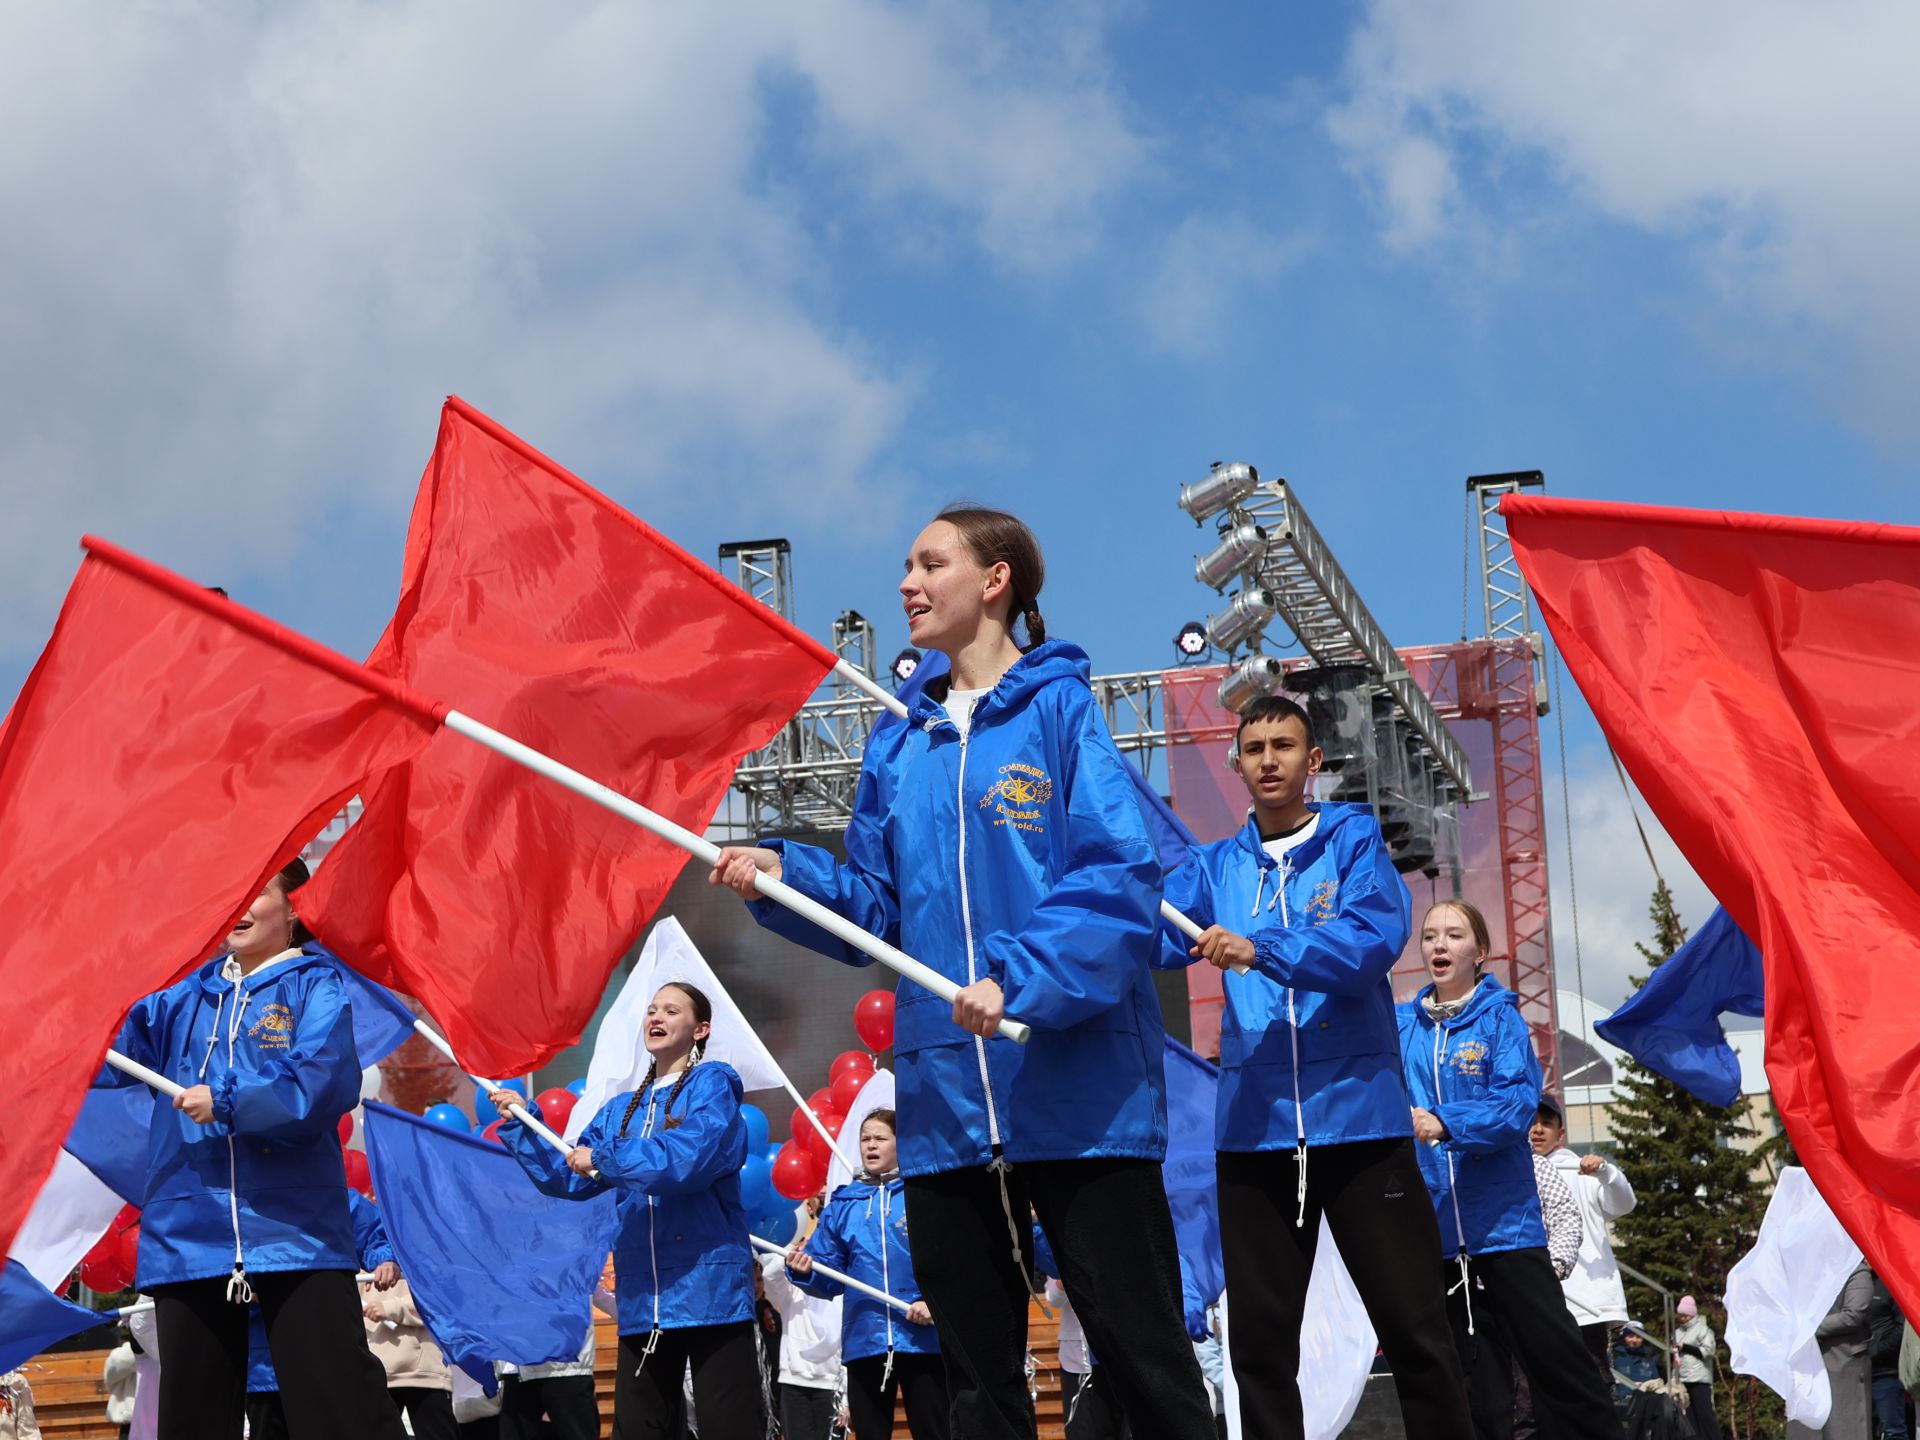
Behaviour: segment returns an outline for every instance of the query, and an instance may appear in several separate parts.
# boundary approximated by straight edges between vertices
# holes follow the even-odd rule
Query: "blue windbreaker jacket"
[[[1420,1002],[1434,988],[1430,985],[1398,1010],[1403,1068],[1413,1104],[1436,1114],[1450,1135],[1438,1146],[1418,1145],[1420,1167],[1433,1199],[1445,1257],[1546,1246],[1547,1240],[1528,1136],[1541,1094],[1542,1071],[1515,996],[1490,975],[1482,977],[1461,1014],[1441,1025],[1428,1016]]]
[[[164,1101],[153,1106],[136,1283],[140,1289],[233,1273],[354,1268],[357,1260],[337,1121],[359,1100],[360,1077],[350,1009],[331,954],[314,944],[236,981],[222,978],[223,954],[173,986],[134,1004],[114,1048],[185,1086],[207,1083],[213,1092],[213,1122],[202,1127]],[[95,1086],[141,1083],[104,1066]]]
[[[349,1188],[348,1199],[360,1271],[370,1271],[396,1258],[375,1204],[357,1191]],[[257,1302],[249,1305],[249,1344],[247,1378],[247,1393],[263,1393],[279,1389],[264,1325],[263,1314]]]
[[[1088,658],[1071,644],[1051,640],[1026,653],[978,703],[965,741],[940,703],[922,694],[905,721],[878,725],[869,739],[842,866],[823,849],[776,841],[786,882],[963,985],[991,976],[1003,989],[1006,1013],[1034,1027],[1028,1045],[978,1039],[952,1023],[951,1005],[908,981],[897,985],[895,1044],[902,1173],[911,1177],[987,1164],[998,1146],[1010,1161],[1106,1157],[1163,1158],[1167,1133],[1161,1015],[1149,972],[1157,945],[1160,868],[1128,776],[1088,685]],[[762,924],[809,948],[858,966],[871,961],[779,905],[757,900],[751,907]]]
[[[911,1269],[901,1177],[896,1175],[878,1186],[861,1177],[835,1190],[805,1247],[811,1258],[910,1303],[923,1299]],[[911,1323],[894,1308],[812,1271],[803,1277],[789,1269],[788,1277],[798,1288],[825,1300],[842,1294],[842,1361],[888,1353],[936,1354],[941,1351],[934,1326]]]
[[[620,1219],[614,1250],[619,1333],[636,1334],[751,1319],[755,1310],[748,1219],[741,1204],[739,1174],[748,1146],[739,1075],[725,1063],[713,1061],[695,1065],[677,1099],[672,1099],[677,1074],[646,1088],[623,1137],[619,1131],[634,1091],[613,1096],[578,1137],[578,1144],[591,1149],[599,1182],[574,1174],[556,1149],[512,1118],[503,1125],[499,1135],[544,1194],[583,1200],[613,1189]]]
[[[1260,1151],[1411,1135],[1410,1104],[1401,1073],[1390,972],[1409,936],[1411,901],[1368,806],[1324,802],[1312,837],[1288,853],[1284,866],[1264,850],[1253,818],[1234,836],[1199,849],[1167,878],[1167,900],[1202,926],[1218,924],[1255,941],[1255,967],[1243,975],[1223,971],[1225,999],[1220,1044],[1221,1079],[1216,1112],[1216,1148],[1225,1151]],[[1187,938],[1164,927],[1161,964],[1173,969],[1194,963]]]

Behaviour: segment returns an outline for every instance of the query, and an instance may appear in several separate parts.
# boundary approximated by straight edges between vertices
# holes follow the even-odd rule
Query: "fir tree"
[[[1727,1273],[1753,1245],[1766,1200],[1753,1176],[1754,1156],[1733,1143],[1754,1136],[1741,1107],[1720,1110],[1628,1060],[1616,1088],[1619,1097],[1612,1108],[1613,1158],[1629,1178],[1638,1200],[1632,1213],[1615,1222],[1615,1249],[1620,1259],[1678,1297],[1690,1293],[1724,1347],[1725,1317],[1721,1304]],[[1654,891],[1649,913],[1653,923],[1653,944],[1636,946],[1652,970],[1671,956],[1687,938],[1664,880]],[[1736,1407],[1723,1350],[1718,1358],[1715,1406],[1724,1428],[1737,1407],[1741,1434],[1773,1435],[1779,1428],[1756,1413],[1756,1397],[1742,1379]],[[1628,1309],[1635,1319],[1657,1330],[1665,1323],[1661,1303],[1652,1289],[1628,1277]],[[1634,977],[1636,990],[1646,980]]]

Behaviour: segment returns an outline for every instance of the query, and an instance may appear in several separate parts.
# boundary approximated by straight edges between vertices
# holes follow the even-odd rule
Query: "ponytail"
[[[935,518],[955,525],[975,562],[987,570],[998,564],[1008,565],[1009,628],[1015,619],[1023,621],[1028,638],[1022,649],[1027,651],[1046,641],[1046,627],[1037,604],[1045,579],[1044,557],[1027,525],[1009,513],[963,501],[946,506]]]

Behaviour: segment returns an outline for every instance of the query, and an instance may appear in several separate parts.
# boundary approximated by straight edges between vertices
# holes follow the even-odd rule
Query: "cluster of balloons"
[[[79,1267],[82,1281],[95,1292],[106,1294],[118,1292],[130,1286],[135,1276],[140,1233],[140,1210],[129,1203],[119,1211],[101,1238],[84,1256]]]

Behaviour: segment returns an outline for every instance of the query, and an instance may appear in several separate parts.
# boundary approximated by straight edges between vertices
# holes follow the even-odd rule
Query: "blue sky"
[[[722,540],[781,533],[794,541],[801,621],[818,634],[848,605],[880,621],[885,654],[904,640],[892,588],[905,542],[938,504],[964,494],[1016,508],[1048,548],[1048,622],[1111,671],[1163,664],[1177,625],[1209,608],[1190,570],[1201,539],[1173,499],[1213,459],[1246,459],[1290,479],[1392,638],[1414,644],[1459,634],[1463,476],[1537,466],[1555,494],[1920,522],[1920,437],[1908,401],[1920,376],[1920,186],[1909,160],[1920,109],[1903,69],[1920,21],[1900,4],[1621,4],[1596,15],[1492,4],[1305,6],[767,4],[720,7],[284,6],[241,17],[192,6],[15,8],[0,23],[0,205],[12,219],[0,241],[0,693],[13,694],[45,637],[86,529],[98,530],[351,652],[370,645],[390,609],[407,509],[446,392],[462,393],[705,558]],[[1631,826],[1587,716],[1567,714],[1585,950],[1613,958],[1642,931],[1647,872],[1618,858]],[[1607,957],[1596,993],[1617,992],[1628,961]]]

